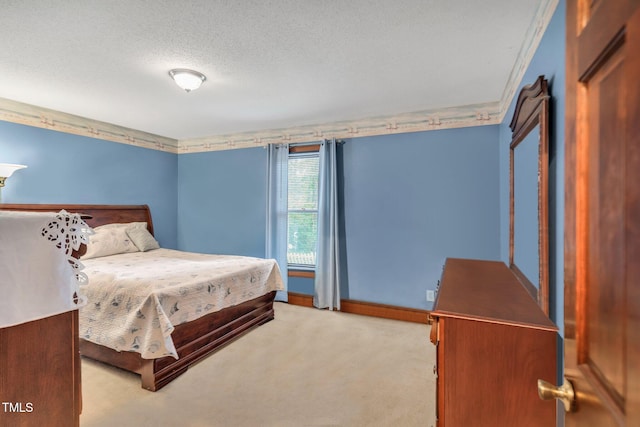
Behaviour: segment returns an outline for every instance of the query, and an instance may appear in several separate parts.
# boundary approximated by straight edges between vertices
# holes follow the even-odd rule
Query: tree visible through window
[[[290,153],[288,164],[288,241],[287,260],[289,265],[305,267],[316,267],[316,254],[318,206],[319,156],[317,152],[310,153]]]

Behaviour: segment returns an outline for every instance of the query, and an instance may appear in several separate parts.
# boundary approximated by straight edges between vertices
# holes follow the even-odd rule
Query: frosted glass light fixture
[[[204,81],[206,80],[206,76],[199,72],[193,70],[187,69],[173,69],[169,71],[169,74],[173,79],[178,86],[187,92],[194,90],[199,88]]]

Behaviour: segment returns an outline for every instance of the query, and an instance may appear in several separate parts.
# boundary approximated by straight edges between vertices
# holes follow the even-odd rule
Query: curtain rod
[[[320,141],[303,142],[286,144],[291,147],[298,147],[314,145],[319,145],[323,144],[328,141],[330,142],[331,140],[324,139]],[[334,141],[339,145],[345,144],[346,142],[345,140],[337,139]],[[282,145],[286,145],[282,143],[275,143],[276,148],[278,148]],[[268,144],[264,146],[265,150],[267,148]]]
[[[323,139],[323,140],[312,142],[292,143],[288,145],[293,146],[301,146],[316,145],[321,144],[325,142],[329,142],[332,140],[327,139]],[[344,144],[346,141],[338,139],[334,141],[338,144]]]

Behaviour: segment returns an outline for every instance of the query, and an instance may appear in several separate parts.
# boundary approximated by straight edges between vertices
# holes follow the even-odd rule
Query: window
[[[316,245],[317,239],[318,205],[319,157],[318,151],[312,152],[305,150],[295,150],[295,148],[308,148],[306,147],[291,147],[288,164],[288,225],[287,248],[287,261],[290,267],[296,268],[314,268],[316,264]]]

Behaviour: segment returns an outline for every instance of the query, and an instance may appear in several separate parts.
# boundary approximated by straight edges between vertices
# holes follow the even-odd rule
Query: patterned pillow
[[[93,228],[94,234],[89,237],[86,253],[80,258],[87,259],[124,253],[138,252],[138,249],[127,234],[127,229],[146,228],[146,222],[134,222],[136,223],[116,224],[109,224]]]
[[[135,227],[127,228],[126,232],[129,237],[135,245],[140,251],[145,252],[151,250],[160,248],[159,244],[147,229],[145,222],[145,227]]]

